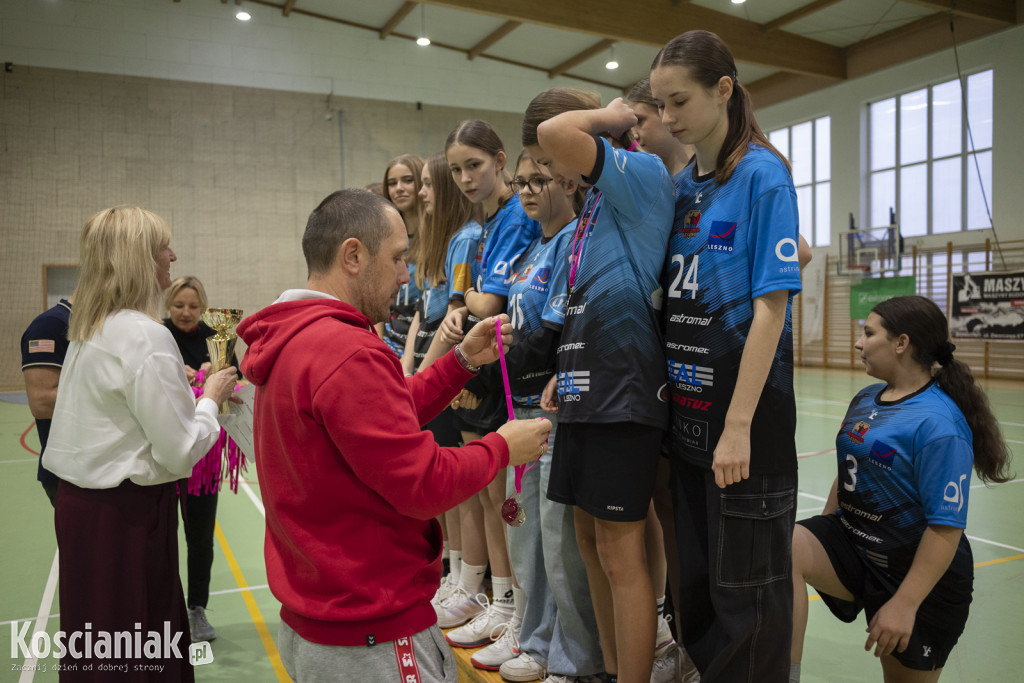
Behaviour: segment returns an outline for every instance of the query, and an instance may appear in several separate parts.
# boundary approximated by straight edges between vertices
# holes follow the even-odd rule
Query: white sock
[[[496,610],[509,618],[512,616],[514,609],[514,593],[512,577],[497,577],[492,574],[492,593],[493,597],[492,604]]]
[[[462,565],[462,554],[460,550],[454,550],[450,550],[450,568],[451,580],[457,586],[461,575]]]
[[[789,683],[799,683],[800,679],[800,675],[801,663],[796,661],[795,663],[791,663],[789,677]]]
[[[463,588],[470,596],[474,596],[480,592],[487,566],[483,565],[479,566],[471,565],[462,560],[461,563],[462,570],[458,582],[459,587]]]
[[[664,617],[665,615],[666,598],[664,594],[659,598],[658,597],[656,601],[657,607],[657,611],[658,615]]]

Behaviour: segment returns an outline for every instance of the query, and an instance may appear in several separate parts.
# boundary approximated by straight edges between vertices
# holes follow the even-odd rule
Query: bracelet
[[[461,350],[461,344],[456,344],[453,350],[455,356],[459,363],[468,371],[475,374],[479,372],[479,368],[471,364],[468,359]]]

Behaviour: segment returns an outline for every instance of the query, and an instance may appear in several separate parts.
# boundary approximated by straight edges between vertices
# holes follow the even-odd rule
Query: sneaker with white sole
[[[540,680],[546,676],[546,669],[531,656],[527,653],[523,652],[519,656],[504,663],[499,667],[499,673],[504,680],[516,683]]]
[[[487,596],[481,593],[474,598],[485,609],[465,625],[451,631],[446,635],[446,639],[452,646],[464,648],[475,648],[488,643],[492,640],[492,635],[505,627],[512,617],[513,609],[511,602],[506,603],[496,600],[492,602],[488,602]]]
[[[216,638],[216,632],[214,628],[208,620],[205,614],[205,608],[201,606],[188,608],[188,620],[191,638],[192,643],[212,640]]]
[[[650,679],[650,683],[673,683],[678,680],[677,675],[679,664],[679,651],[674,645],[674,640],[673,646],[661,655],[656,657],[653,661],[652,671]]]
[[[658,614],[656,634],[654,658],[656,660],[675,649],[676,642],[673,637],[669,623],[671,616]]]
[[[440,605],[441,601],[449,597],[454,590],[457,584],[452,579],[452,575],[448,574],[443,577],[437,590],[431,600],[431,604],[435,610],[435,614],[440,618],[442,611]]]
[[[462,587],[456,586],[449,595],[439,602],[438,623],[439,627],[443,629],[455,628],[462,625],[485,610],[484,606],[477,601]]]
[[[519,617],[514,613],[509,621],[493,630],[490,637],[495,642],[473,654],[470,661],[475,668],[497,672],[502,664],[520,655],[519,641],[520,621]]]
[[[682,644],[679,644],[677,649],[678,655],[678,667],[676,676],[676,680],[682,683],[700,683],[700,673],[693,661],[688,654]]]

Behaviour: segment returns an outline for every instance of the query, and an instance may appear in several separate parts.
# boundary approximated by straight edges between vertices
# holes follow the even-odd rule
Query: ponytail
[[[750,94],[739,82],[734,60],[730,50],[723,40],[714,33],[701,30],[691,30],[674,38],[660,50],[651,67],[651,71],[662,66],[679,66],[687,69],[692,79],[707,89],[715,88],[723,77],[728,77],[732,82],[732,94],[727,104],[728,120],[728,130],[716,160],[715,179],[720,184],[726,183],[752,144],[766,148],[779,158],[791,174],[792,170],[788,161],[770,142],[760,128],[755,118]]]
[[[1002,483],[1014,478],[1009,472],[1010,453],[1001,435],[997,418],[992,412],[987,396],[977,384],[968,366],[952,356],[956,347],[948,341],[948,322],[938,307],[932,300],[919,296],[903,296],[889,299],[878,304],[871,310],[882,319],[882,325],[891,336],[907,335],[913,350],[913,360],[930,371],[938,363],[939,369],[932,375],[936,383],[954,402],[963,414],[971,430],[973,439],[974,467],[979,477],[986,483]]]

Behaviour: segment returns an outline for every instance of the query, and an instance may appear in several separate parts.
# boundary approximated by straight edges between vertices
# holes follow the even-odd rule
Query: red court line
[[[33,421],[29,426],[22,434],[20,438],[20,442],[23,448],[37,456],[41,454],[34,450],[25,443],[25,438],[35,425],[36,423]]]

